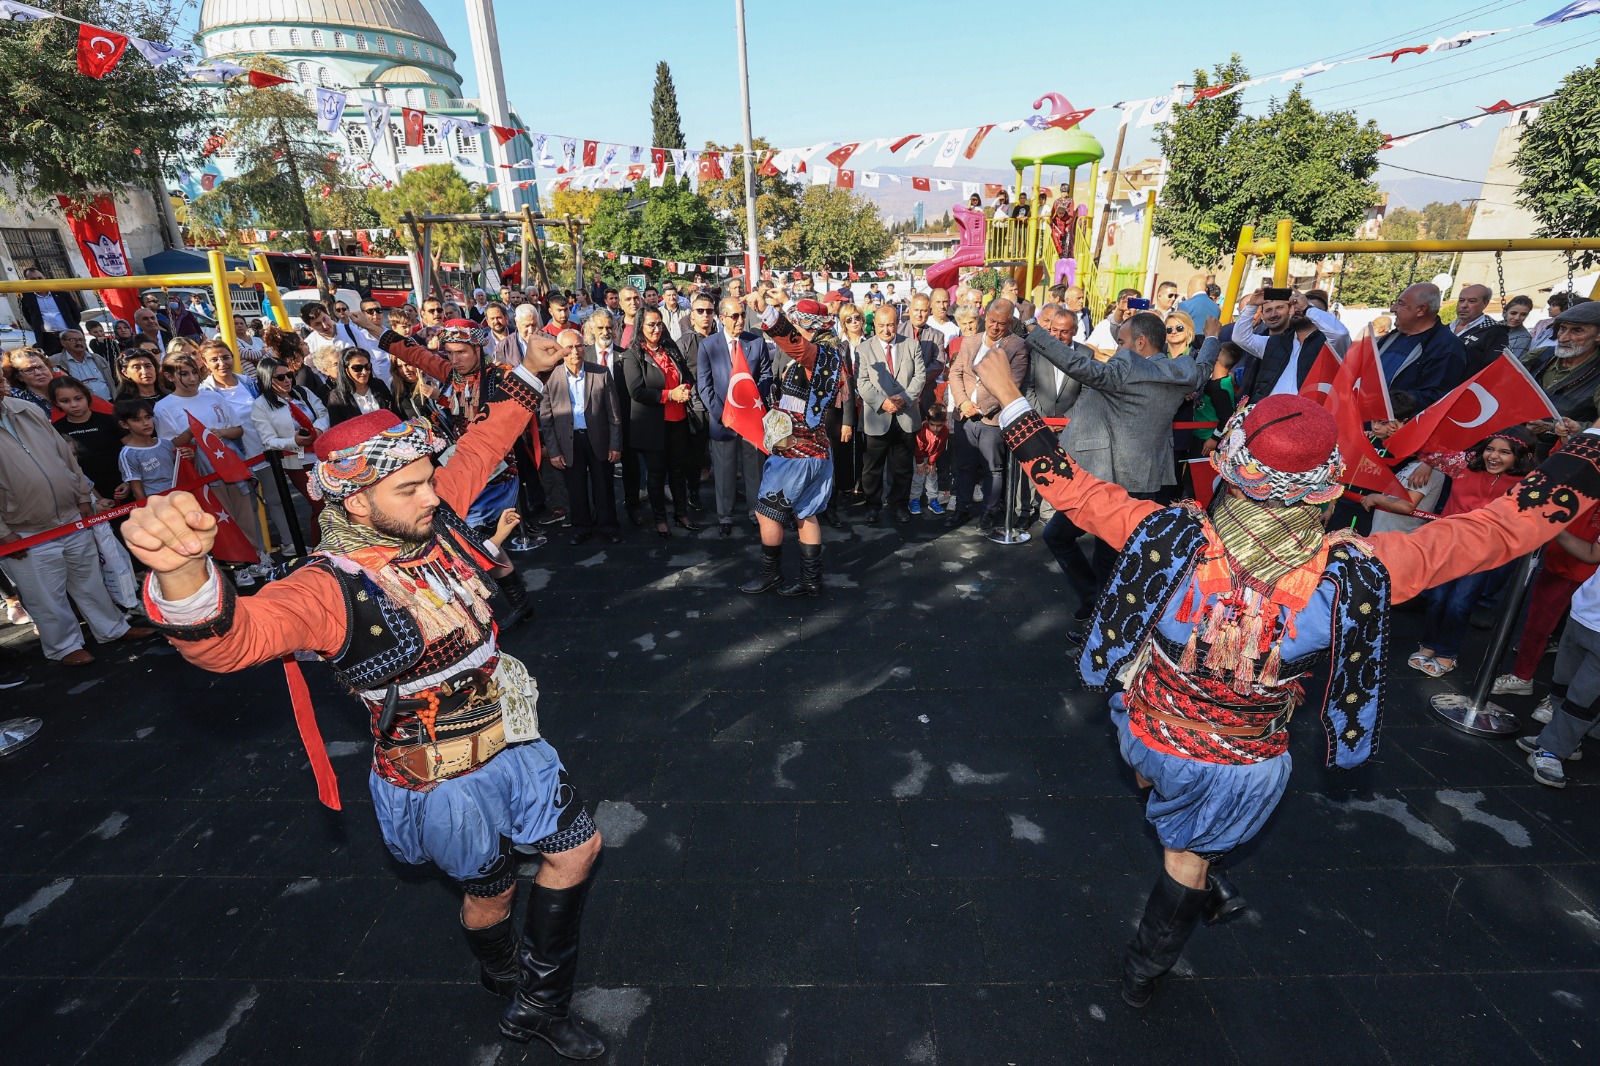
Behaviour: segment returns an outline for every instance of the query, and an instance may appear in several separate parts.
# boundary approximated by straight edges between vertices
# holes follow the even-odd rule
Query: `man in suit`
[[[927,416],[928,410],[936,400],[935,387],[946,379],[948,360],[946,350],[947,341],[943,332],[931,324],[932,302],[928,294],[915,294],[909,302],[899,337],[915,340],[919,345],[925,369],[924,383],[920,403],[923,417]]]
[[[1233,341],[1252,358],[1243,361],[1237,375],[1239,393],[1257,401],[1276,393],[1298,393],[1325,346],[1331,348],[1341,359],[1351,340],[1348,330],[1337,318],[1310,303],[1303,294],[1286,289],[1264,287],[1245,298],[1232,333]],[[1258,307],[1270,331],[1266,336],[1252,332]]]
[[[890,477],[887,502],[896,523],[907,523],[912,519],[908,508],[914,453],[914,438],[922,423],[922,396],[927,370],[922,342],[898,335],[898,311],[886,302],[875,314],[874,335],[861,345],[856,376],[857,391],[861,399],[864,442],[863,486],[868,502],[868,524],[878,524],[883,493],[883,472],[887,460]]]
[[[1067,417],[1082,388],[1079,382],[1047,359],[1031,359],[1028,386],[1024,393],[1032,408],[1047,420]],[[1095,353],[1088,346],[1076,341],[1078,318],[1074,311],[1057,307],[1049,317],[1041,317],[1040,324],[1048,334],[1085,357],[1093,360]]]
[[[553,371],[540,403],[539,428],[552,466],[561,471],[566,484],[572,527],[571,544],[578,545],[592,538],[597,530],[616,544],[622,541],[612,489],[614,464],[621,458],[621,419],[616,386],[610,373],[597,363],[585,361],[586,347],[578,331],[569,328],[556,337],[565,365]]]
[[[691,302],[691,329],[681,347],[686,361],[697,368],[696,386],[708,415],[713,479],[720,536],[731,537],[738,474],[742,468],[747,502],[753,517],[765,456],[757,447],[723,425],[722,418],[732,372],[731,352],[736,344],[742,352],[760,396],[769,396],[773,379],[773,358],[770,345],[761,333],[742,329],[745,313],[743,302],[733,296],[725,297],[718,306],[716,329],[712,328],[710,311],[712,304],[709,296],[697,294]]]
[[[1451,330],[1464,347],[1466,354],[1466,374],[1470,377],[1494,362],[1509,345],[1509,327],[1487,315],[1486,308],[1492,294],[1488,286],[1479,284],[1465,286],[1457,296],[1457,316]]]
[[[1030,358],[1024,340],[1012,334],[1015,308],[1011,301],[1003,297],[993,301],[984,315],[984,332],[965,339],[950,369],[948,394],[951,413],[956,420],[951,436],[956,453],[955,501],[944,523],[948,529],[958,526],[967,519],[974,487],[982,476],[984,512],[978,526],[983,533],[993,529],[1004,505],[1002,488],[1006,452],[998,422],[1000,404],[984,386],[975,372],[976,361],[990,357],[1007,359],[1013,380],[1020,390],[1026,386]]]
[[[1122,325],[1118,351],[1102,364],[1083,345],[1067,345],[1052,333],[1037,330],[1026,342],[1034,361],[1046,360],[1082,386],[1061,443],[1073,460],[1096,477],[1121,486],[1136,498],[1167,501],[1176,487],[1171,422],[1185,398],[1208,382],[1219,350],[1219,320],[1210,321],[1200,356],[1167,357],[1164,319],[1149,311],[1131,315]],[[1092,569],[1077,544],[1082,531],[1058,511],[1045,526],[1043,537],[1080,601],[1068,638],[1081,646],[1098,596],[1106,588],[1118,551],[1097,541]]]
[[[1379,359],[1390,392],[1408,391],[1416,398],[1419,408],[1434,402],[1467,379],[1466,352],[1460,340],[1440,321],[1439,312],[1442,298],[1439,288],[1429,283],[1416,283],[1403,291],[1392,306],[1395,327],[1381,339],[1377,347]]]
[[[623,377],[622,350],[614,341],[615,323],[610,314],[596,313],[585,322],[584,333],[589,342],[585,356],[586,361],[600,366],[611,375],[619,408],[621,426],[618,446],[621,454],[624,505],[630,521],[636,525],[641,524],[638,514],[641,503],[641,458],[628,439],[632,401]]]
[[[48,357],[62,351],[60,335],[70,330],[79,330],[81,323],[81,310],[75,297],[69,292],[30,292],[22,294],[20,301],[22,316],[29,330],[34,334],[36,344]],[[43,272],[34,266],[24,270],[24,279],[31,281],[44,281]]]

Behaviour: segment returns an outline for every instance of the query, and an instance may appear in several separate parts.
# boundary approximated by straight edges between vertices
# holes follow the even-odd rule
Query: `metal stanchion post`
[[[1015,459],[1010,454],[1008,449],[1008,458],[1004,471],[1002,497],[1005,514],[1004,526],[987,534],[987,538],[995,543],[1006,544],[1021,544],[1031,540],[1031,535],[1025,530],[1016,530],[1012,529],[1014,508],[1012,489],[1016,482],[1013,472],[1018,469]]]
[[[518,483],[519,521],[517,530],[505,543],[509,550],[521,553],[533,550],[542,545],[528,531],[526,525],[526,517],[529,511],[526,494],[525,480],[519,477]],[[539,476],[536,469],[532,476]]]
[[[1506,736],[1517,732],[1519,727],[1516,715],[1488,700],[1499,662],[1508,645],[1528,587],[1537,566],[1540,553],[1536,551],[1522,558],[1507,584],[1501,615],[1491,636],[1489,650],[1482,662],[1470,697],[1461,693],[1437,694],[1430,699],[1431,709],[1451,727],[1478,736]]]
[[[292,543],[298,556],[303,558],[309,553],[295,511],[290,483],[281,464],[281,452],[269,449],[264,452],[278,490],[284,515],[289,528]]]

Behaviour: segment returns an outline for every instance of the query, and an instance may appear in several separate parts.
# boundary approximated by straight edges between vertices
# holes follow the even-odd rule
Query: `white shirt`
[[[615,357],[615,349],[610,345],[603,347],[596,346],[596,351],[593,361],[610,371]]]
[[[574,430],[586,430],[586,417],[584,375],[581,369],[579,373],[575,375],[568,369],[564,367],[563,371],[566,376],[567,389],[572,409]]]
[[[1346,327],[1329,313],[1309,305],[1305,313],[1307,318],[1317,330],[1323,333],[1327,346],[1342,358],[1350,345],[1351,337]],[[1241,309],[1232,334],[1234,342],[1259,359],[1264,357],[1269,335],[1256,335],[1252,330],[1256,310],[1254,306],[1246,306]],[[1291,354],[1288,363],[1268,394],[1298,393],[1300,377],[1298,370],[1301,354],[1301,341],[1297,335],[1291,340]]]
[[[228,392],[216,389],[202,389],[194,397],[186,397],[170,394],[157,401],[154,406],[157,436],[161,438],[175,438],[191,429],[187,415],[192,414],[205,428],[214,430],[241,425]],[[239,453],[241,458],[250,458],[260,453],[260,443],[258,434],[255,438],[256,449],[247,455],[240,450],[244,438],[222,441],[225,445]],[[196,441],[197,461],[201,473],[206,474],[214,472],[203,448]],[[236,390],[244,391],[242,384]]]
[[[946,345],[960,333],[960,326],[952,319],[948,319],[942,323],[929,318],[928,325],[944,334]]]
[[[363,328],[352,323],[336,323],[333,337],[326,337],[316,330],[311,330],[305,338],[308,352],[308,362],[314,362],[322,352],[332,349],[336,352],[349,347],[359,348],[369,354],[374,374],[390,385],[392,369],[390,356],[379,347],[377,340]]]
[[[1108,317],[1101,320],[1090,334],[1087,341],[1088,345],[1098,351],[1114,351],[1118,349],[1118,345],[1114,329],[1120,329],[1121,322],[1114,322]]]
[[[59,333],[67,331],[68,326],[64,317],[59,309],[54,296],[49,294],[38,294],[36,298],[43,332]]]

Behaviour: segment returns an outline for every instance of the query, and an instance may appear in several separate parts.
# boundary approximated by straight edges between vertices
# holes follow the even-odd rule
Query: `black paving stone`
[[[1199,928],[1147,1011],[1126,1009],[1115,990],[1121,955],[1156,875],[1160,849],[1109,726],[1105,694],[1085,691],[1062,636],[1075,605],[1039,544],[1007,549],[926,523],[827,536],[828,594],[802,601],[735,593],[756,559],[750,535],[548,548],[525,559],[539,618],[506,638],[541,680],[541,720],[608,839],[587,910],[576,1009],[612,1042],[611,1063],[1276,1063],[1586,1062],[1600,1044],[1600,822],[1592,814],[1600,773],[1583,760],[1563,793],[1537,786],[1512,743],[1458,735],[1427,711],[1427,694],[1471,685],[1465,671],[1437,683],[1393,669],[1382,749],[1370,765],[1349,773],[1323,769],[1326,741],[1312,711],[1293,724],[1290,791],[1263,834],[1228,859],[1251,908],[1228,926]],[[368,792],[364,723],[321,665],[306,670],[345,801],[340,814],[319,807],[275,665],[216,678],[154,644],[103,657],[69,683],[26,649],[34,682],[9,694],[44,708],[46,734],[0,772],[0,1062],[68,1066],[81,1062],[496,1064],[554,1061],[546,1050],[504,1042],[494,1028],[502,1004],[481,990],[459,931],[459,894],[434,871],[397,864],[377,835]],[[1418,618],[1396,617],[1395,655],[1410,652]],[[1483,634],[1473,633],[1464,657],[1482,656]]]

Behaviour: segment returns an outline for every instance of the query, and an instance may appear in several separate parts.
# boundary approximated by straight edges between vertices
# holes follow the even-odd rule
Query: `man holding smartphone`
[[[1118,336],[1122,324],[1129,315],[1150,309],[1149,301],[1141,299],[1138,289],[1126,288],[1119,291],[1116,306],[1112,313],[1098,324],[1090,335],[1087,343],[1102,355],[1109,357],[1119,350]],[[1139,306],[1132,306],[1131,301]]]

